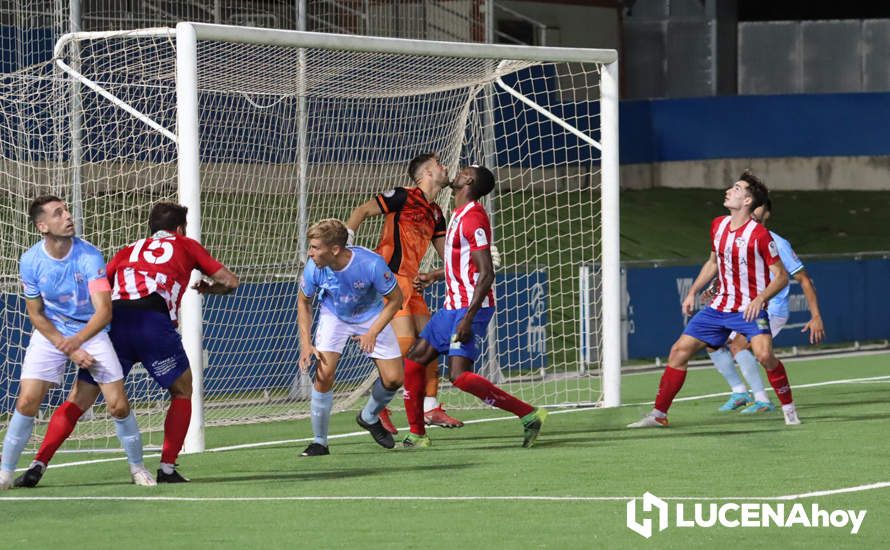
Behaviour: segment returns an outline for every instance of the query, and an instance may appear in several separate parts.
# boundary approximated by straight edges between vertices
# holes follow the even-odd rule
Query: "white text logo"
[[[817,503],[809,504],[784,502],[776,503],[763,502],[747,503],[681,502],[671,505],[647,491],[643,496],[641,513],[642,519],[638,520],[637,499],[630,500],[627,504],[627,527],[645,538],[650,538],[653,533],[653,524],[657,522],[659,532],[667,529],[669,525],[681,528],[709,528],[717,525],[728,528],[747,527],[816,527],[849,528],[852,535],[858,534],[866,515],[867,510],[829,510],[821,508]],[[657,517],[646,517],[646,513],[656,512]]]

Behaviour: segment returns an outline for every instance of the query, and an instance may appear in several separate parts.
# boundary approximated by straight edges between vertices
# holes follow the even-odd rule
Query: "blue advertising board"
[[[261,389],[272,390],[289,388],[298,372],[299,342],[296,301],[298,286],[296,282],[246,283],[230,296],[206,296],[204,312],[204,343],[208,358],[204,379],[205,394],[211,395]],[[497,308],[495,320],[498,363],[505,370],[544,368],[546,361],[546,335],[548,319],[548,279],[546,269],[523,272],[499,273],[496,278]],[[31,329],[25,310],[23,297],[6,293],[2,298],[5,330],[1,333],[0,362],[3,366],[0,376],[0,412],[12,410],[20,367]],[[364,377],[368,368],[343,360],[337,374],[339,381]],[[427,301],[433,311],[442,305],[445,285],[440,283],[430,288]],[[131,399],[139,400],[152,384],[134,384],[132,374],[127,386]],[[66,384],[70,383],[74,367],[70,367]],[[9,377],[1,376],[8,371]]]
[[[858,260],[833,260],[805,261],[806,269],[817,290],[819,305],[826,332],[825,343],[885,339],[890,338],[890,310],[886,296],[890,283],[890,259],[870,259]],[[629,296],[627,345],[629,358],[667,357],[671,346],[683,330],[688,320],[681,312],[680,306],[700,269],[700,265],[695,266],[632,268],[627,269],[627,292]],[[810,318],[807,303],[799,284],[792,279],[789,301],[790,313],[788,324],[775,340],[776,347],[809,345],[808,334],[799,332]]]

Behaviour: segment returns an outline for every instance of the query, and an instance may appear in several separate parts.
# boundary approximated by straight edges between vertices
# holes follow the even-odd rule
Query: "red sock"
[[[793,402],[792,393],[785,368],[782,362],[778,360],[778,366],[771,370],[767,370],[767,376],[781,404],[785,405]]]
[[[674,368],[670,366],[667,366],[661,378],[657,395],[655,401],[654,408],[666,414],[671,405],[673,400],[681,389],[685,381],[687,371]]]
[[[72,402],[67,401],[60,405],[53,414],[49,423],[45,437],[34,459],[43,463],[48,464],[60,446],[70,435],[74,429],[77,422],[84,411]]]
[[[512,413],[521,418],[534,411],[534,407],[499,388],[487,379],[472,372],[464,372],[453,381],[454,385],[463,391],[474,395],[486,403],[490,405]]]
[[[183,446],[190,422],[191,416],[191,398],[178,397],[172,399],[166,416],[164,427],[164,436],[160,463],[175,464],[177,458]]]
[[[425,376],[426,366],[409,359],[404,359],[405,368],[404,385],[404,402],[411,433],[418,435],[425,435],[425,428],[423,411],[424,395],[424,388],[426,383]]]

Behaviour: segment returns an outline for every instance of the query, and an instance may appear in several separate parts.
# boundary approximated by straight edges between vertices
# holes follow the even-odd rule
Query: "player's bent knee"
[[[122,419],[127,417],[130,412],[130,407],[128,402],[124,397],[107,402],[108,413],[115,418]]]
[[[321,393],[325,393],[329,392],[332,388],[333,384],[333,379],[331,379],[316,377],[314,384],[314,389]]]
[[[177,378],[169,388],[170,393],[172,398],[190,398],[192,395],[192,380],[190,371],[185,371],[181,376]]]
[[[774,356],[772,352],[770,351],[765,352],[761,351],[762,352],[755,353],[755,357],[759,363],[769,370],[776,366],[776,361]]]
[[[694,352],[687,347],[680,344],[674,344],[671,349],[668,361],[668,364],[675,368],[685,368],[685,366]]]
[[[42,401],[42,396],[40,399],[36,399],[30,396],[21,395],[17,400],[16,405],[16,410],[21,414],[27,416],[36,416],[39,411],[39,408]]]

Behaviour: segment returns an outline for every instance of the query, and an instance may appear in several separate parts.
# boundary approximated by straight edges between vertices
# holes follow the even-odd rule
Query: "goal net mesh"
[[[599,64],[426,56],[199,41],[197,85],[200,123],[201,235],[206,248],[240,277],[243,285],[232,295],[206,297],[203,302],[205,422],[207,426],[289,419],[308,415],[311,375],[298,368],[297,291],[305,259],[305,225],[329,216],[345,220],[354,207],[393,187],[412,185],[405,171],[410,159],[420,153],[436,152],[453,177],[461,165],[484,164],[495,173],[498,185],[487,201],[502,262],[496,277],[497,312],[476,369],[529,403],[552,406],[593,403],[601,399],[598,372],[599,327],[600,151],[504,90],[507,86],[582,133],[599,140]],[[4,295],[2,365],[3,412],[12,412],[22,359],[30,330],[18,281],[18,257],[40,237],[27,220],[27,203],[42,192],[55,192],[70,203],[82,225],[82,235],[110,257],[116,250],[148,234],[147,213],[157,200],[177,201],[176,40],[172,30],[151,36],[128,34],[71,41],[58,57],[72,70],[46,63],[4,77],[0,108],[3,156],[0,160],[0,214]],[[361,403],[377,371],[350,342],[337,368],[335,411]],[[168,397],[138,365],[125,383],[144,431],[161,432]],[[92,413],[94,420],[79,423],[76,438],[107,437],[115,432],[100,402]],[[439,399],[450,409],[486,406],[455,389],[443,378]],[[356,243],[374,249],[379,239],[382,217],[368,219],[359,230]],[[46,414],[62,401],[76,374],[70,365],[63,384],[50,392]],[[426,300],[433,311],[441,307],[443,287],[433,287]],[[436,198],[447,217],[453,206],[448,190]],[[431,269],[441,264],[431,249],[423,264]]]

